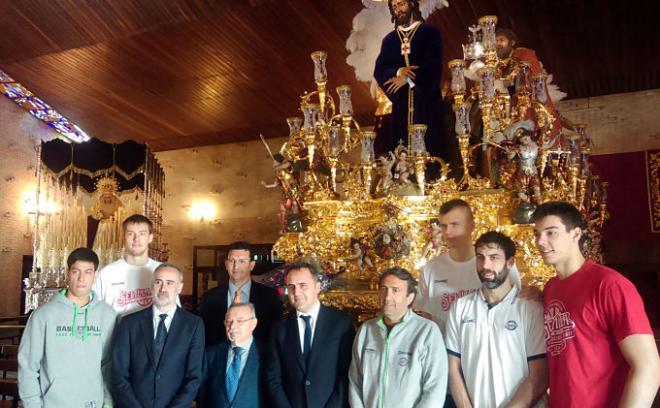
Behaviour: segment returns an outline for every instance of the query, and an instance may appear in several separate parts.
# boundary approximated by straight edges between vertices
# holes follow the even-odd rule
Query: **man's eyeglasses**
[[[228,259],[224,262],[228,264],[233,264],[246,265],[250,263],[251,261],[251,259]]]
[[[249,317],[251,318],[240,320],[225,320],[224,323],[227,326],[229,326],[233,324],[240,325],[241,325],[244,323],[253,319],[255,319],[255,317]]]

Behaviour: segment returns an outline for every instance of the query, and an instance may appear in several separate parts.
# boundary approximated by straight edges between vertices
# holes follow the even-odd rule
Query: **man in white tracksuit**
[[[379,288],[382,316],[367,321],[359,329],[353,345],[353,355],[349,373],[349,399],[351,407],[385,408],[394,407],[418,408],[442,407],[446,396],[448,372],[446,351],[443,339],[438,326],[430,320],[421,317],[412,312],[411,308],[416,292],[416,283],[414,277],[403,268],[394,267],[387,270],[380,275]]]

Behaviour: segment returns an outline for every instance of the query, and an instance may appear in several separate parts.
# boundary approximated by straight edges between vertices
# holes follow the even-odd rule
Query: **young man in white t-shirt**
[[[152,294],[151,290],[153,271],[161,263],[148,257],[149,244],[153,241],[153,226],[151,221],[145,216],[138,214],[134,214],[125,219],[123,223],[124,237],[124,253],[123,257],[101,269],[98,274],[93,290],[100,299],[111,305],[118,314],[123,315],[151,306],[152,302]]]
[[[435,321],[444,333],[446,319],[451,304],[458,298],[479,288],[481,284],[475,272],[476,265],[474,248],[472,244],[472,236],[475,226],[473,215],[470,207],[464,200],[454,199],[444,203],[440,209],[440,223],[443,240],[450,250],[433,258],[423,266],[419,281],[419,292],[414,305],[421,315]]]
[[[517,297],[519,289],[515,287],[511,279],[511,272],[514,264],[515,244],[510,238],[496,231],[489,231],[478,238],[475,244],[476,254],[476,273],[482,283],[482,289],[456,300],[451,307],[447,320],[445,339],[449,360],[449,372],[451,392],[457,407],[498,407],[511,406],[544,407],[548,405],[544,394],[548,385],[543,308],[541,302]]]

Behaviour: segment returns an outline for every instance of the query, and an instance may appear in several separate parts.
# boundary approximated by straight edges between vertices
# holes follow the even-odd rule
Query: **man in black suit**
[[[352,320],[342,312],[333,308],[323,306],[319,301],[320,286],[319,273],[315,266],[304,262],[292,264],[285,277],[290,303],[297,309],[274,324],[269,337],[265,376],[271,406],[277,408],[321,408],[348,407],[348,379],[347,374],[351,358],[351,349],[355,331]]]
[[[282,316],[282,307],[276,290],[251,280],[251,272],[255,265],[249,244],[245,242],[231,243],[225,263],[229,279],[228,283],[206,291],[201,300],[200,313],[204,321],[206,332],[206,347],[227,340],[223,320],[229,305],[233,303],[244,303],[251,302],[254,306],[259,324],[254,333],[255,338],[264,341],[273,322]]]
[[[135,408],[133,407],[156,408],[190,407],[201,383],[204,354],[204,326],[200,318],[176,306],[176,300],[183,287],[183,272],[173,264],[163,263],[154,270],[152,290],[153,303],[151,307],[126,316],[122,319],[115,333],[112,354],[112,389],[115,407]]]
[[[235,303],[230,305],[225,318],[224,323],[228,341],[212,345],[206,349],[206,359],[204,379],[198,400],[198,408],[258,408],[265,406],[260,371],[262,351],[261,347],[253,337],[253,333],[258,323],[252,303]]]

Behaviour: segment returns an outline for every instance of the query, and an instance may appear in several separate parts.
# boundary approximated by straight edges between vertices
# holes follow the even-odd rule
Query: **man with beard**
[[[509,79],[505,80],[504,86],[508,88],[510,94],[515,97],[515,78],[511,74],[517,73],[520,68],[522,62],[529,66],[529,78],[537,74],[546,73],[543,65],[538,58],[535,52],[531,49],[518,46],[519,42],[517,36],[511,29],[499,28],[496,31],[496,48],[503,77],[509,76]],[[552,124],[551,138],[556,137],[561,129],[561,124],[560,117],[548,92],[547,85],[544,85],[547,99],[544,101],[540,101],[549,111],[554,117]],[[530,107],[525,117],[519,119],[521,120],[533,118],[534,110]]]
[[[450,310],[446,328],[446,343],[449,361],[449,377],[451,392],[457,407],[546,406],[547,368],[542,306],[540,302],[524,299],[517,297],[519,290],[511,282],[510,271],[514,264],[515,244],[510,238],[499,232],[489,231],[478,238],[475,244],[477,274],[483,285],[480,290],[456,300]]]
[[[202,319],[178,307],[176,301],[183,287],[183,272],[173,264],[163,263],[157,267],[153,274],[153,306],[123,317],[116,331],[112,354],[112,388],[115,407],[150,407],[155,408],[190,407],[201,383],[204,354],[204,328]]]
[[[122,316],[151,305],[152,301],[151,285],[153,272],[160,263],[150,258],[148,254],[149,245],[153,239],[153,226],[151,221],[146,217],[140,214],[134,214],[125,219],[123,223],[124,239],[124,253],[122,257],[99,270],[93,289],[100,299],[111,305],[116,312]],[[177,305],[180,303],[177,296]]]
[[[442,101],[440,91],[440,80],[442,69],[442,35],[434,26],[425,23],[420,12],[418,0],[389,0],[388,5],[396,28],[383,39],[379,56],[375,62],[374,77],[392,103],[391,131],[386,134],[385,151],[394,151],[399,141],[408,142],[408,127],[413,124],[424,124],[428,126],[425,139],[427,149],[431,155],[443,157],[442,125]]]

